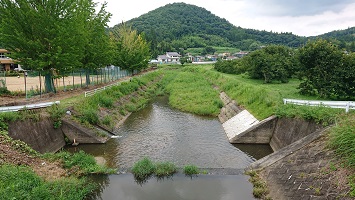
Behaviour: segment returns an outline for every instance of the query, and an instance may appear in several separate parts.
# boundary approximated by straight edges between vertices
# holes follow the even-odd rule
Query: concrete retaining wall
[[[20,140],[26,143],[30,146],[35,150],[41,153],[50,152],[56,152],[66,145],[65,144],[64,136],[61,129],[54,129],[53,125],[53,121],[48,118],[43,118],[38,121],[30,120],[10,122],[9,125],[9,136],[16,140]]]
[[[64,137],[67,136],[72,143],[75,137],[76,143],[104,143],[111,138],[107,137],[103,137],[99,136],[92,130],[84,127],[79,124],[68,119],[64,119],[61,128],[54,129],[53,122],[50,118],[46,117],[42,117],[39,121],[30,120],[10,122],[9,125],[9,136],[16,140],[20,140],[26,143],[30,146],[35,150],[41,153],[51,152],[55,152],[63,148],[66,144]]]
[[[259,144],[269,144],[273,134],[277,121],[278,121],[276,116],[272,116],[254,125],[248,129],[242,132],[234,137],[229,139],[230,143],[234,143]]]
[[[318,130],[323,128],[321,125],[316,123],[312,121],[308,121],[300,119],[290,118],[282,118],[278,119],[273,132],[272,137],[270,141],[270,145],[274,151],[275,151],[295,142],[300,139]]]
[[[316,131],[324,129],[323,127],[315,122],[292,118],[277,118],[276,116],[272,116],[260,122],[251,114],[248,111],[238,107],[235,101],[228,97],[225,92],[220,93],[220,98],[224,104],[224,106],[218,116],[228,138],[230,143],[262,144],[269,144],[275,152],[276,151],[301,139]]]
[[[106,136],[102,137],[97,135],[94,130],[85,127],[69,119],[64,119],[62,120],[63,124],[61,128],[63,132],[68,138],[71,142],[73,142],[75,138],[75,142],[80,143],[85,143],[89,144],[96,143],[104,143],[108,140],[110,139],[110,138]],[[98,133],[101,130],[97,130]]]

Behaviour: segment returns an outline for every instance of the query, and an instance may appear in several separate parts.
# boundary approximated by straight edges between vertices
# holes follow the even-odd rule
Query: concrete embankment
[[[68,119],[63,119],[61,128],[54,128],[52,120],[48,117],[41,117],[41,120],[35,120],[27,119],[29,120],[10,122],[9,125],[9,136],[15,139],[20,140],[26,143],[30,146],[35,150],[41,153],[51,152],[55,152],[63,148],[66,144],[65,138],[66,136],[70,143],[73,143],[74,138],[76,143],[104,143],[110,138],[101,133],[102,137],[101,135],[96,133],[100,130],[95,130],[87,128],[73,121]]]
[[[312,121],[308,121],[300,119],[280,118],[272,116],[259,122],[251,113],[246,110],[239,108],[235,101],[232,101],[223,91],[220,95],[220,97],[224,104],[224,106],[221,110],[219,117],[230,143],[266,144],[270,144],[273,150],[276,151],[297,141],[305,137],[318,130],[322,130],[322,126]]]

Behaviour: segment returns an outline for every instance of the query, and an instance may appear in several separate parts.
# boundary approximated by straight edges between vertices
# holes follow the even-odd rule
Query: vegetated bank
[[[114,87],[91,97],[87,98],[71,98],[61,102],[73,112],[72,118],[88,126],[98,124],[104,126],[108,129],[113,130],[119,121],[129,114],[145,106],[148,101],[156,95],[168,94],[170,105],[181,110],[202,115],[216,116],[222,106],[222,102],[219,98],[219,91],[225,91],[228,95],[238,102],[239,105],[244,107],[259,119],[263,119],[271,115],[275,114],[281,117],[295,117],[310,120],[314,120],[319,123],[326,125],[337,123],[336,128],[342,123],[348,132],[336,131],[340,134],[335,134],[331,142],[338,141],[344,141],[342,132],[347,136],[355,130],[353,122],[346,123],[345,119],[349,116],[353,116],[354,112],[344,115],[344,110],[332,109],[321,107],[310,107],[287,105],[283,105],[282,98],[286,97],[291,98],[303,98],[309,99],[317,97],[312,97],[300,95],[296,89],[298,82],[294,80],[284,84],[270,84],[266,85],[259,81],[255,81],[247,78],[242,75],[229,75],[214,71],[211,65],[197,66],[187,66],[183,67],[177,65],[164,67],[160,70],[148,74],[144,76],[131,79],[131,81]],[[355,155],[351,141],[343,151],[348,152],[348,155]],[[339,149],[339,145],[331,145],[334,149]],[[348,160],[352,160],[351,156]]]
[[[214,109],[218,110],[220,106],[218,94],[217,90],[224,91],[241,106],[245,108],[260,120],[264,119],[272,115],[289,118],[296,118],[313,121],[324,126],[333,125],[330,129],[330,141],[327,133],[325,139],[327,148],[324,150],[330,152],[333,150],[338,153],[331,158],[340,163],[345,163],[338,166],[345,170],[350,174],[353,174],[352,158],[354,147],[351,137],[355,129],[353,121],[354,115],[353,111],[345,115],[344,109],[334,109],[321,106],[317,107],[312,107],[292,105],[284,105],[282,99],[287,98],[310,99],[320,99],[316,96],[308,96],[300,94],[297,88],[301,81],[292,78],[288,83],[272,83],[266,84],[262,81],[249,79],[247,75],[233,75],[220,73],[213,70],[211,65],[195,66],[191,66],[180,67],[180,70],[167,71],[163,80],[167,82],[164,91],[169,94],[169,102],[173,107],[194,113],[215,116]],[[343,187],[349,187],[353,194],[354,188],[352,187],[353,179],[351,175],[343,178],[348,180],[342,184]],[[200,108],[204,106],[203,104],[209,104],[210,109],[200,113]],[[257,194],[261,191],[267,192],[267,189],[256,188]],[[199,85],[203,85],[195,88],[198,92],[191,92],[190,89]],[[349,156],[337,157],[336,155],[344,155],[340,152],[345,152]],[[209,98],[210,100],[205,102],[200,99]],[[254,181],[256,186],[262,185]],[[260,197],[267,197],[261,194]],[[204,89],[199,90],[200,87]],[[345,127],[341,129],[338,127]]]

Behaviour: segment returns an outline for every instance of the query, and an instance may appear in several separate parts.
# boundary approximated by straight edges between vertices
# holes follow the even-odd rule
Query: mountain
[[[124,23],[135,29],[140,33],[144,33],[146,39],[150,42],[153,55],[161,54],[166,51],[179,51],[179,49],[210,47],[231,47],[238,48],[242,50],[254,50],[263,45],[274,44],[278,44],[293,47],[298,47],[305,43],[308,38],[295,35],[291,33],[277,33],[266,31],[262,31],[251,29],[246,29],[235,26],[226,20],[215,15],[203,8],[197,6],[184,3],[172,3],[156,9]],[[112,28],[116,28],[120,26],[119,24]]]

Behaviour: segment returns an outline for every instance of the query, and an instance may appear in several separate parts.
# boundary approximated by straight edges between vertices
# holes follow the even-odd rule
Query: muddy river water
[[[104,157],[108,166],[118,168],[122,170],[131,168],[133,164],[144,157],[148,157],[155,161],[165,161],[174,162],[179,168],[190,163],[206,170],[209,174],[190,178],[178,173],[169,179],[159,180],[152,178],[143,184],[137,184],[132,175],[128,173],[124,174],[95,177],[95,182],[100,183],[100,188],[95,194],[93,199],[145,199],[150,200],[169,199],[173,200],[184,199],[224,200],[253,199],[251,185],[248,181],[248,177],[243,174],[245,168],[254,161],[273,152],[268,145],[233,145],[229,143],[221,124],[217,118],[203,117],[179,111],[168,106],[168,97],[158,97],[154,102],[143,109],[131,115],[119,129],[114,132],[123,137],[109,140],[106,144],[98,145],[81,145],[69,148],[70,151],[76,151],[80,149],[95,156]]]

